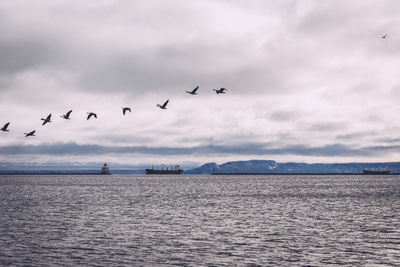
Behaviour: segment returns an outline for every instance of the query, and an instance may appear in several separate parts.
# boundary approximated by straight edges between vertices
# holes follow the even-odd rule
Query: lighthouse
[[[105,162],[101,169],[101,174],[105,175],[109,175],[111,174],[109,170],[109,168]]]

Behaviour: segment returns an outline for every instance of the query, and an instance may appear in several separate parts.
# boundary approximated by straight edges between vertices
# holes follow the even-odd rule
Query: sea
[[[120,175],[103,176],[97,175],[0,175],[0,266],[250,266],[400,266],[400,176],[396,175],[242,175],[180,175],[172,176]]]

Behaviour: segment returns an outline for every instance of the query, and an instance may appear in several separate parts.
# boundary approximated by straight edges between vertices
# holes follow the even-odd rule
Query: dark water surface
[[[151,176],[131,175],[93,176],[2,176],[0,182],[0,265],[29,266],[172,266],[284,266],[367,265],[400,266],[400,176],[184,176]]]

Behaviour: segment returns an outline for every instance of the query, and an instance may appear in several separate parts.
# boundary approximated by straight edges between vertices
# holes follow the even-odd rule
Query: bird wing
[[[9,121],[8,123],[6,123],[3,127],[3,129],[7,129],[10,123]]]
[[[89,120],[92,115],[92,113],[89,113],[87,117],[87,120]]]
[[[97,114],[93,113],[93,115],[97,120]]]
[[[50,121],[51,117],[51,114],[49,114],[46,119],[48,121]]]
[[[196,93],[197,89],[198,91],[199,86],[197,86],[197,87],[193,89],[192,93]]]
[[[35,130],[30,132],[24,135],[26,136],[26,137],[34,135],[35,131]]]
[[[66,113],[66,117],[69,117],[72,112],[72,110],[71,110]]]
[[[169,101],[168,99],[162,106],[164,109],[166,107]]]

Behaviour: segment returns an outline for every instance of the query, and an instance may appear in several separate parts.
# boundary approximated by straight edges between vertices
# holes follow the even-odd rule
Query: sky
[[[400,3],[396,0],[305,0],[301,1],[287,0],[203,0],[195,1],[173,0],[110,0],[82,1],[40,0],[36,1],[0,0],[0,127],[10,121],[9,132],[0,132],[0,166],[45,165],[87,166],[107,162],[111,166],[135,167],[156,164],[180,164],[187,169],[209,162],[222,163],[235,160],[266,159],[282,162],[376,162],[399,161],[400,157],[400,87],[398,71],[400,66]],[[71,120],[65,120],[59,116],[72,109]],[[86,120],[87,112],[96,112],[99,118]],[[52,122],[42,126],[42,120],[52,113]],[[167,110],[161,110],[155,106],[168,100]],[[217,95],[213,89],[228,88],[226,94]],[[121,107],[129,106],[132,112],[123,116]],[[196,86],[200,86],[197,95],[186,94]],[[36,136],[24,138],[24,134],[36,129]]]

